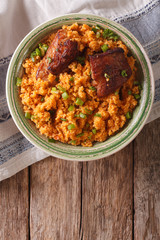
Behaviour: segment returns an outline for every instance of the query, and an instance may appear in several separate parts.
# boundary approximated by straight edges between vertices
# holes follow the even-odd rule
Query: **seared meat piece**
[[[130,77],[132,73],[131,69],[126,58],[125,59],[124,50],[121,48],[114,48],[116,49],[106,51],[105,53],[96,54],[92,56],[89,56],[90,62],[93,81],[92,83],[97,89],[97,96],[99,97],[103,97],[107,96],[112,93],[118,88],[122,86],[124,82],[126,82]]]
[[[62,30],[64,29],[58,31],[55,37],[47,51],[46,54],[41,62],[37,71],[36,77],[37,79],[40,78],[44,80],[47,80],[47,78],[50,71],[53,74],[58,74],[65,70],[68,65],[76,58],[79,52],[78,51],[78,45],[76,41],[73,41],[68,38],[66,30]]]

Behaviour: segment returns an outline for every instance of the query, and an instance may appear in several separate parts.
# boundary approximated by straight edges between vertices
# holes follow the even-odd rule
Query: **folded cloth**
[[[28,32],[41,23],[57,16],[69,13],[91,13],[117,21],[131,31],[144,47],[149,57],[152,64],[155,80],[155,87],[156,85],[154,103],[148,122],[160,117],[160,36],[160,4],[159,0],[109,0],[105,1],[101,0],[72,0],[68,1],[58,0],[39,1],[35,0],[1,0],[0,11],[0,64],[0,180],[7,178],[35,162],[47,157],[47,154],[33,146],[19,131],[16,127],[10,115],[7,105],[5,94],[5,81],[7,69],[12,54],[18,44]]]

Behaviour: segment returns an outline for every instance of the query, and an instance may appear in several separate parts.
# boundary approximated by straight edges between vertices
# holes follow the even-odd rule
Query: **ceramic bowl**
[[[12,117],[15,123],[24,136],[34,145],[49,154],[62,159],[78,161],[86,161],[98,159],[108,156],[118,151],[123,148],[133,140],[141,130],[145,123],[150,112],[152,106],[154,95],[154,82],[152,70],[150,62],[143,48],[136,38],[126,29],[119,24],[110,20],[98,16],[83,14],[72,14],[59,17],[44,23],[32,30],[21,42],[18,46],[13,55],[9,65],[6,82],[6,92],[8,104]],[[139,104],[134,111],[133,117],[125,127],[119,132],[105,141],[100,143],[95,143],[93,147],[74,146],[62,143],[57,141],[56,143],[50,143],[45,136],[40,135],[34,124],[25,118],[18,92],[18,89],[16,85],[16,79],[18,76],[22,76],[23,72],[22,63],[27,56],[31,53],[43,38],[52,32],[62,27],[62,25],[69,25],[75,22],[79,23],[77,24],[99,25],[104,28],[108,27],[116,33],[132,52],[137,61],[138,71],[138,75],[142,84],[143,89],[141,93],[141,98]]]

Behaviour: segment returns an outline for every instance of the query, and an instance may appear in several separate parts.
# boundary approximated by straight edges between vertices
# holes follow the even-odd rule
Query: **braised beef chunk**
[[[53,74],[58,74],[65,70],[70,63],[76,58],[79,52],[78,51],[78,45],[76,41],[73,41],[68,38],[66,30],[62,30],[64,29],[58,31],[55,37],[47,51],[46,54],[42,60],[39,67],[37,71],[36,77],[37,79],[40,78],[44,80],[47,80],[47,78],[50,71]]]
[[[97,89],[97,96],[99,97],[103,97],[107,96],[112,93],[118,88],[122,86],[124,82],[126,82],[130,77],[132,73],[131,69],[126,58],[124,54],[124,50],[121,48],[114,48],[116,49],[111,49],[107,51],[104,53],[96,54],[92,56],[89,56],[91,68],[92,78],[93,80],[92,85],[96,87]]]

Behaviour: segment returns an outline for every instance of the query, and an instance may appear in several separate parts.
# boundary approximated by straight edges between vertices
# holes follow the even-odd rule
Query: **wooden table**
[[[0,183],[0,240],[58,240],[116,240],[120,239],[129,240],[160,240],[160,118],[151,123],[147,124],[135,140],[125,148],[116,154],[102,160],[81,163],[62,160],[50,157],[31,166],[25,169],[14,176]]]

